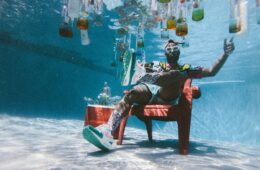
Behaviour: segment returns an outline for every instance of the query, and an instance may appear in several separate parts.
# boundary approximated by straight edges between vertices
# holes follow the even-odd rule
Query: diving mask
[[[175,40],[170,39],[165,47],[165,53],[167,54],[176,52],[180,52],[179,46],[178,46],[180,43],[173,41]]]
[[[172,40],[169,40],[167,45],[165,47],[165,55],[167,58],[167,62],[170,63],[174,63],[178,61],[180,53],[179,44],[179,43]]]
[[[169,46],[165,48],[165,53],[172,53],[180,51],[179,47],[177,46]]]

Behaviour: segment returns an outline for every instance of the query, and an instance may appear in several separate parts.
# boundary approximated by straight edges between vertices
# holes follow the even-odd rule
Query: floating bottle
[[[163,3],[168,3],[172,0],[158,0],[158,2]]]
[[[72,22],[73,22],[75,18],[78,18],[80,11],[80,0],[68,0],[68,16],[71,18]]]
[[[155,14],[158,13],[158,5],[157,0],[151,0],[150,3],[150,8],[151,14]]]
[[[256,14],[257,20],[257,24],[260,24],[260,0],[256,0]]]
[[[177,21],[176,20],[176,9],[177,5],[175,0],[173,0],[169,3],[168,8],[168,10],[167,17],[168,15],[167,20],[167,29],[169,30],[173,30],[171,29],[175,30],[176,28]]]
[[[150,3],[150,16],[154,19],[150,19],[150,21],[155,22],[155,24],[159,22],[160,22],[160,20],[158,5],[159,4],[157,0],[151,0]]]
[[[137,34],[137,48],[144,48],[144,29],[143,31],[144,27],[144,26],[142,22],[141,21],[138,27]]]
[[[142,37],[138,37],[137,42],[137,48],[144,48],[144,39]]]
[[[240,31],[241,29],[241,24],[240,11],[239,6],[240,0],[230,0],[230,16],[229,29],[229,33],[236,33]]]
[[[199,21],[203,19],[204,17],[204,12],[203,1],[201,0],[193,0],[193,5],[192,20],[195,21]]]
[[[95,0],[94,5],[94,12],[99,15],[101,15],[103,12],[103,0]]]
[[[81,7],[81,10],[79,18],[78,16],[77,25],[78,29],[80,29],[81,40],[81,44],[84,45],[88,45],[90,44],[90,40],[88,34],[88,27],[89,29],[88,20],[88,13],[85,8],[86,8],[84,2]]]
[[[87,20],[88,14],[86,11],[82,11],[79,17],[78,16],[77,25],[78,29],[83,30],[87,30],[89,26],[88,23],[88,18]]]
[[[188,34],[188,26],[186,22],[186,8],[185,3],[182,3],[184,2],[180,0],[179,3],[180,1],[178,8],[179,12],[178,10],[178,16],[176,28],[176,35],[179,36],[183,37],[184,36]]]
[[[169,18],[168,16],[167,23],[167,29],[172,30],[172,29],[175,30],[176,28],[177,20],[176,22],[176,17],[174,16],[170,16]]]
[[[164,18],[161,22],[161,39],[169,39],[169,32],[167,28],[167,22]]]
[[[161,37],[163,39],[169,39],[169,32],[167,28],[167,16],[168,8],[168,4],[164,3],[160,3],[159,6],[160,11],[159,15],[160,17],[160,21]]]
[[[66,3],[66,1],[64,1],[64,3],[62,7],[62,22],[59,27],[59,35],[63,37],[70,38],[74,37],[73,36],[73,34],[72,27],[70,25],[70,17],[68,15],[68,7]]]
[[[95,1],[93,0],[81,0],[83,7],[81,8],[85,8],[86,12],[87,10],[89,14],[94,13],[95,9]]]
[[[72,27],[68,24],[70,23],[63,22],[65,23],[61,23],[59,27],[59,35],[63,37],[70,38],[74,37],[73,36],[73,34]]]
[[[89,45],[90,44],[90,40],[88,34],[88,30],[80,30],[81,36],[81,44],[84,45]]]
[[[240,0],[239,5],[240,23],[241,27],[241,28],[240,32],[237,34],[245,34],[247,32],[248,24],[248,1],[246,0]]]
[[[185,1],[187,8],[187,15],[188,15],[192,14],[193,4],[193,0],[187,0]]]

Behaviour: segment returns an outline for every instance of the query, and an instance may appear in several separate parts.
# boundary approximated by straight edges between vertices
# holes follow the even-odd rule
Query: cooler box
[[[114,109],[114,106],[95,105],[88,105],[86,109],[86,113],[84,126],[91,125],[94,127],[98,126],[99,125],[103,124],[107,122],[111,114]]]

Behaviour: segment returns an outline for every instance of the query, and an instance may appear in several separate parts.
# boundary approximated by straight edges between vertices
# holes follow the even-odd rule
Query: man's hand
[[[225,40],[224,38],[224,53],[225,55],[229,55],[234,51],[235,47],[233,41],[233,36],[228,43],[226,38]]]

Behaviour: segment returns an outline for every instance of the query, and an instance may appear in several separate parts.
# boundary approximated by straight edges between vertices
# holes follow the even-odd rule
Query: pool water
[[[0,169],[19,169],[25,161],[24,169],[84,169],[88,161],[89,167],[110,167],[118,165],[117,169],[126,166],[130,169],[150,169],[163,168],[190,169],[193,165],[198,168],[209,169],[259,169],[260,165],[260,123],[260,68],[260,26],[257,22],[255,0],[248,0],[247,30],[239,34],[229,34],[229,3],[216,0],[206,1],[204,5],[204,20],[197,22],[192,21],[191,17],[187,18],[189,32],[186,38],[189,43],[189,48],[181,48],[180,63],[188,63],[195,66],[211,67],[223,53],[223,39],[234,37],[235,50],[216,77],[193,80],[193,84],[200,86],[202,93],[201,98],[193,101],[193,107],[191,129],[191,155],[186,159],[177,155],[177,144],[176,140],[177,126],[175,122],[171,123],[154,122],[154,130],[158,135],[159,143],[151,146],[142,140],[146,139],[144,125],[135,118],[131,118],[128,124],[131,133],[127,134],[130,138],[124,149],[124,145],[110,155],[104,155],[84,141],[81,135],[86,105],[85,96],[94,98],[100,93],[105,81],[111,88],[112,96],[122,96],[122,91],[130,87],[122,87],[119,80],[116,76],[116,69],[110,65],[114,55],[113,48],[115,30],[110,29],[113,21],[119,15],[114,8],[122,4],[121,0],[112,1],[104,0],[105,8],[101,26],[96,26],[90,22],[88,33],[91,44],[85,46],[81,45],[80,32],[77,28],[73,27],[73,38],[64,38],[59,35],[59,27],[61,20],[61,2],[56,0],[47,1],[11,0],[1,0],[0,5],[0,131],[1,135],[0,144]],[[165,61],[164,52],[165,40],[160,39],[160,28],[151,30],[145,30],[144,45],[147,61],[158,60]],[[130,163],[119,156],[126,156],[124,151],[131,152]],[[170,32],[171,38],[181,41],[174,33]],[[103,158],[109,158],[109,163],[102,163]],[[38,160],[39,164],[29,164]]]

